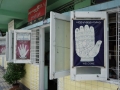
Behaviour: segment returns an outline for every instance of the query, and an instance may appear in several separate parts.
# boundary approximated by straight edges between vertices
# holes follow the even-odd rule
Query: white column
[[[41,28],[40,31],[39,40],[40,38],[39,45],[39,76],[40,74],[39,79],[39,90],[44,90],[44,59],[45,47],[44,48],[45,44],[45,33],[43,28]]]

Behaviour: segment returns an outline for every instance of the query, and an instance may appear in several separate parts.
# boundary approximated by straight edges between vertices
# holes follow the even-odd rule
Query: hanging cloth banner
[[[73,52],[74,56],[73,58],[74,66],[102,66],[100,67],[104,66],[104,20],[73,20],[73,46],[74,50]]]
[[[22,33],[17,33],[16,38],[17,38],[16,45],[16,59],[19,60],[23,60],[21,59],[28,60],[30,59],[30,45],[31,41],[30,43],[31,38],[29,37],[31,37],[30,33],[24,33],[26,32]]]

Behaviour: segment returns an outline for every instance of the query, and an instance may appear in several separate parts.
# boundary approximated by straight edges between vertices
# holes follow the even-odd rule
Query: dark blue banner
[[[104,66],[104,20],[73,20],[73,46],[74,50],[73,57],[74,66]]]

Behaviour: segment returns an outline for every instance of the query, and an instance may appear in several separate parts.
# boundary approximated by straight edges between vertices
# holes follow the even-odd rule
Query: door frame
[[[45,90],[45,78],[44,80],[45,72],[44,74],[45,66],[45,56],[44,58],[45,50],[45,28],[50,26],[50,24],[46,24],[39,27],[41,28],[40,32],[41,32],[39,36],[40,36],[40,42],[39,40],[40,43],[39,50],[40,48],[39,53],[42,53],[40,55],[41,59],[39,59],[39,87],[40,85],[39,90]]]

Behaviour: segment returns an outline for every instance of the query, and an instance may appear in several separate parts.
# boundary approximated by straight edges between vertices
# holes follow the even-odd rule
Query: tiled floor
[[[1,67],[0,69],[0,90],[9,90],[11,87],[11,85],[7,84],[3,78],[4,72]]]

